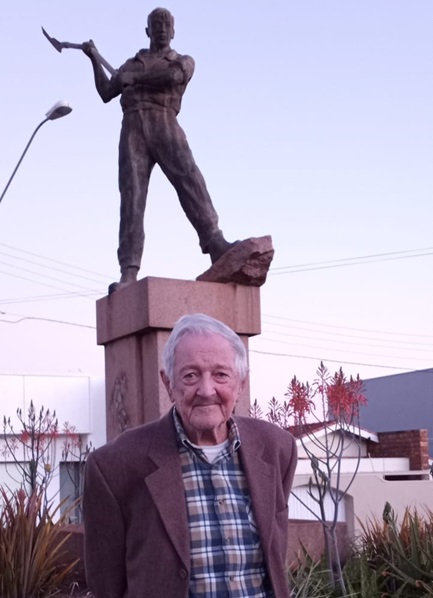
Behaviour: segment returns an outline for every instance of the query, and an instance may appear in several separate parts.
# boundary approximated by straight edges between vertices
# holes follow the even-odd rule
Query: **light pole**
[[[54,120],[65,116],[71,112],[72,108],[67,101],[59,101],[46,113],[46,117],[36,128],[30,138],[9,180],[0,198],[0,202],[1,202],[9,187],[24,157],[36,134],[43,124],[50,120]]]

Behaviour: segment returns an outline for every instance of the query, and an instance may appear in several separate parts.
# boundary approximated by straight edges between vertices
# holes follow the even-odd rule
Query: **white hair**
[[[176,323],[163,350],[162,359],[163,369],[170,382],[173,382],[174,364],[174,358],[175,350],[180,340],[187,335],[201,335],[218,334],[227,340],[232,347],[235,353],[235,368],[241,380],[245,379],[248,373],[248,361],[246,349],[240,337],[229,327],[225,324],[205,314],[194,314],[182,316]]]

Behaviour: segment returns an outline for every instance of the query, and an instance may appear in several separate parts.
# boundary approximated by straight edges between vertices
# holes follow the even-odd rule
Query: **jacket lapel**
[[[146,484],[155,506],[159,513],[165,528],[180,558],[188,570],[190,565],[190,546],[184,488],[172,413],[171,411],[159,421],[152,446],[149,451],[148,457],[158,466],[156,470],[146,477]]]
[[[265,446],[261,439],[251,433],[248,426],[245,426],[241,420],[236,420],[239,429],[241,441],[240,456],[249,487],[251,495],[253,510],[263,549],[265,554],[269,554],[274,528],[276,505],[276,469],[275,465],[264,458]]]

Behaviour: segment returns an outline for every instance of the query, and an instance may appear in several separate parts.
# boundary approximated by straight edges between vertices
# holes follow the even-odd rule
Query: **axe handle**
[[[83,48],[83,44],[74,43],[66,42],[60,42],[61,48],[70,49],[78,49],[82,50]]]
[[[113,77],[117,72],[99,53],[94,47],[93,53],[97,61],[106,68],[106,69]],[[83,50],[83,44],[74,43],[66,42],[61,42],[62,48],[69,49],[76,49]]]
[[[98,52],[94,53],[96,54],[97,59],[105,68],[113,77],[117,72],[117,70],[112,67]]]
[[[105,67],[105,68],[112,76],[116,74],[117,70],[112,67],[99,53],[96,49],[93,49],[93,53],[96,59],[101,65]],[[82,45],[79,46],[82,48]]]
[[[67,42],[60,42],[56,39],[51,37],[45,30],[42,26],[42,31],[44,35],[57,51],[60,52],[64,49],[76,49],[83,50],[83,44]],[[98,52],[94,46],[93,48],[93,54],[96,59],[113,77],[117,72]]]

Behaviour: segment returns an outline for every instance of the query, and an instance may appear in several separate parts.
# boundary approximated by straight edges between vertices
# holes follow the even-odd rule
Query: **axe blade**
[[[63,45],[56,39],[50,36],[49,35],[43,27],[41,27],[42,31],[44,35],[57,51],[60,52],[62,51]]]
[[[61,52],[63,48],[76,49],[83,50],[83,44],[81,43],[60,42],[56,39],[52,37],[47,33],[43,27],[41,27],[43,34],[58,52]],[[94,47],[93,53],[101,65],[105,67],[108,72],[113,76],[118,72],[100,55],[98,51]]]

